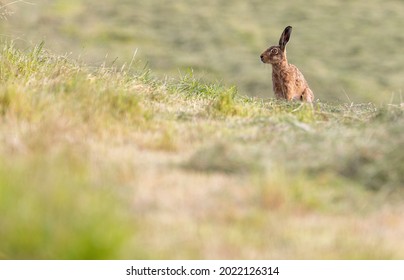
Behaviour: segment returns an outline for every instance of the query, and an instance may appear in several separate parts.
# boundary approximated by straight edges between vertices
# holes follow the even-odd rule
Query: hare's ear
[[[279,41],[279,45],[282,51],[284,51],[287,43],[288,43],[292,31],[292,27],[291,26],[287,26],[283,32],[281,36]]]

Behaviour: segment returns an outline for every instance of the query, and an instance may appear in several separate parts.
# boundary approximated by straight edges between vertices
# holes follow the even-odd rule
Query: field
[[[271,7],[274,17],[269,17],[260,1],[245,2],[237,1],[230,7],[223,1],[207,1],[205,6],[195,1],[178,1],[170,6],[164,1],[71,1],[42,1],[33,5],[20,2],[9,7],[13,12],[1,25],[3,36],[0,54],[0,259],[400,259],[404,258],[404,149],[404,108],[398,93],[401,85],[400,57],[381,61],[372,51],[389,48],[388,54],[399,53],[398,42],[402,39],[397,26],[402,5],[397,1],[385,1],[380,11],[381,1],[369,3],[354,1],[345,4],[353,11],[348,15],[332,0],[314,10],[306,9],[300,0]],[[294,31],[288,57],[304,71],[320,100],[312,105],[279,101],[271,98],[270,69],[260,64],[257,56],[288,22],[285,17],[293,17]],[[348,43],[340,39],[355,25],[364,25]],[[365,38],[373,39],[382,34],[393,39],[362,45]],[[332,17],[346,16],[352,20],[339,24],[327,21]],[[312,57],[307,40],[323,46]],[[379,19],[384,26],[372,27],[362,20]],[[323,39],[332,29],[333,41]],[[316,33],[307,32],[319,24]],[[384,23],[383,16],[392,20]]]
[[[259,56],[262,51],[278,42],[281,32],[285,26],[292,25],[294,29],[288,48],[288,59],[300,68],[307,78],[317,97],[324,101],[329,101],[385,104],[402,101],[404,59],[400,47],[404,41],[401,28],[404,24],[404,4],[398,0],[346,1],[330,0],[326,2],[319,0],[304,1],[300,0],[271,2],[264,0],[245,1],[239,0],[234,1],[214,0],[201,1],[191,0],[180,0],[175,2],[164,0],[141,1],[137,0],[105,0],[101,2],[93,0],[35,0],[14,4],[8,8],[14,13],[0,25],[0,32],[6,38],[14,40],[19,47],[29,48],[44,41],[47,48],[58,54],[65,54],[96,66],[105,62],[109,65],[120,66],[131,61],[135,53],[138,66],[152,69],[154,74],[162,78],[166,76],[175,77],[191,68],[197,77],[210,82],[222,82],[229,86],[236,85],[242,95],[272,98],[270,67],[260,63]]]

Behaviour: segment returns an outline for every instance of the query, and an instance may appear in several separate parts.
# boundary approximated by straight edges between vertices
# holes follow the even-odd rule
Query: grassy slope
[[[131,60],[133,53],[137,49],[137,58],[160,75],[174,75],[191,67],[200,75],[211,81],[222,80],[228,84],[236,84],[243,95],[266,97],[272,96],[270,76],[270,68],[263,65],[259,59],[259,54],[270,45],[275,44],[284,26],[293,25],[294,31],[288,49],[289,60],[301,69],[307,78],[317,97],[324,101],[351,102],[347,99],[357,102],[389,103],[392,98],[399,100],[403,88],[404,62],[401,49],[404,39],[402,33],[404,6],[401,1],[393,0],[356,1],[322,0],[305,1],[301,0],[279,1],[256,0],[252,1],[236,0],[231,2],[220,0],[199,1],[193,0],[179,0],[174,2],[165,0],[105,0],[101,3],[95,0],[43,0],[31,1],[34,5],[19,3],[9,7],[15,13],[0,25],[1,35],[17,39],[19,45],[31,47],[44,39],[48,47],[58,53],[73,52],[72,57],[80,56],[87,62],[101,62],[107,53],[109,63],[121,64]]]
[[[317,103],[313,106],[239,96],[234,88],[200,82],[189,73],[174,80],[161,81],[152,79],[149,72],[136,72],[127,65],[119,70],[103,67],[91,68],[62,57],[56,57],[45,52],[39,46],[26,53],[6,44],[0,52],[0,214],[0,258],[251,258],[348,258],[403,258],[404,246],[402,239],[404,232],[403,206],[404,166],[403,138],[404,118],[402,105],[393,105],[379,108],[369,104],[337,104]]]

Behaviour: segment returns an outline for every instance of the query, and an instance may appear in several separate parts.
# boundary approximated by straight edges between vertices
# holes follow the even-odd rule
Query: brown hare
[[[307,102],[313,102],[314,98],[313,93],[309,87],[308,84],[303,75],[296,66],[288,63],[286,55],[286,45],[289,41],[292,30],[292,26],[287,26],[281,35],[278,46],[272,46],[263,52],[260,57],[262,62],[268,64],[272,64],[272,73],[273,89],[276,97],[280,99],[295,100],[299,100]]]

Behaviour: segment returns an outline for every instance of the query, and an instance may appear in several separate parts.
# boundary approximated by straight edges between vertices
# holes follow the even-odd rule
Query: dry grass
[[[401,105],[379,108],[371,104],[335,105],[317,102],[314,106],[243,97],[233,88],[201,82],[190,74],[177,79],[155,80],[149,73],[127,68],[120,70],[105,67],[91,68],[62,57],[56,57],[47,53],[40,46],[23,53],[8,43],[0,52],[0,213],[0,259],[24,258],[77,259],[87,258],[228,259],[261,259],[266,258],[289,259],[403,259],[404,220],[402,216],[403,186],[403,109]]]

